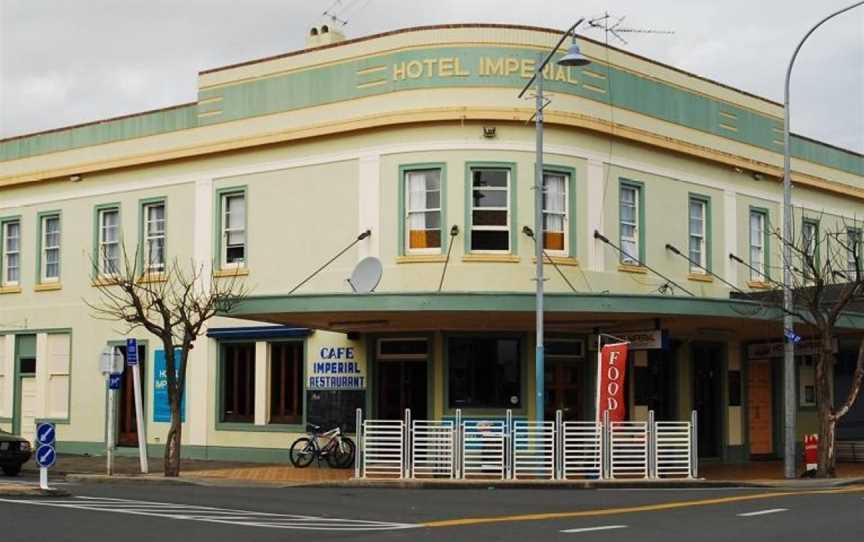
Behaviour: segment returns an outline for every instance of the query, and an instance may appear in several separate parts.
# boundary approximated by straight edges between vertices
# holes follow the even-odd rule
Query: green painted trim
[[[447,164],[443,162],[428,162],[426,163],[415,163],[399,165],[398,170],[398,213],[397,217],[398,231],[398,246],[397,255],[402,256],[407,255],[407,245],[405,236],[407,217],[407,201],[405,193],[405,174],[412,171],[425,170],[440,170],[440,229],[441,243],[440,254],[446,254],[449,240],[449,229],[446,216],[447,204]]]
[[[568,176],[567,186],[568,194],[567,208],[568,215],[567,219],[568,247],[567,257],[577,258],[578,244],[578,217],[577,212],[576,169],[572,167],[568,166],[549,164],[544,164],[544,172],[558,173],[562,173]]]
[[[256,425],[252,423],[224,422],[217,422],[215,428],[218,431],[257,432],[272,432],[295,433],[305,433],[305,424],[276,424]]]
[[[136,264],[142,275],[148,272],[145,266],[145,251],[144,240],[146,227],[145,222],[146,218],[145,213],[145,208],[150,205],[157,204],[162,204],[164,208],[163,212],[164,220],[164,232],[165,238],[164,242],[163,255],[165,259],[165,267],[167,267],[169,238],[168,231],[168,215],[167,198],[164,196],[144,198],[138,200],[138,237],[136,255]]]
[[[44,282],[41,266],[42,261],[43,239],[43,227],[45,219],[56,217],[60,222],[60,256],[58,262],[58,276],[56,281],[62,282],[62,263],[63,241],[62,243],[63,232],[62,215],[60,210],[52,210],[37,213],[36,250],[35,258],[36,262],[35,271],[36,271],[34,283],[38,284],[51,284],[55,281],[49,282]]]
[[[222,200],[223,196],[227,195],[240,194],[244,194],[244,224],[245,242],[244,261],[242,267],[249,268],[250,245],[250,241],[248,225],[249,208],[248,185],[240,185],[217,189],[214,192],[214,229],[213,244],[214,254],[213,269],[218,270],[223,269],[222,264],[222,219],[223,215]]]
[[[42,333],[55,334],[72,333],[73,328],[35,328],[33,329],[14,329],[0,330],[0,335],[26,335]]]
[[[21,414],[22,407],[21,403],[22,393],[22,380],[26,378],[36,378],[35,374],[27,374],[26,376],[20,372],[20,362],[23,356],[37,358],[36,343],[36,334],[14,334],[13,375],[13,409],[12,434],[21,434],[22,412]]]
[[[638,203],[637,201],[639,215],[638,219],[639,239],[639,253],[637,256],[641,263],[645,263],[645,202],[646,196],[645,189],[645,185],[642,181],[637,181],[621,177],[619,180],[618,217],[619,241],[619,246],[622,246],[621,231],[621,218],[620,214],[621,204],[621,188],[626,187],[637,189]],[[619,253],[619,262],[623,262],[624,255]]]
[[[518,201],[517,164],[513,162],[491,161],[466,161],[465,166],[465,227],[464,242],[465,254],[471,254],[471,232],[473,201],[473,179],[472,170],[477,169],[504,169],[509,171],[510,184],[509,189],[510,208],[509,212],[510,244],[508,254],[518,255]]]
[[[5,225],[9,223],[19,222],[19,279],[16,284],[20,286],[23,281],[23,262],[24,258],[23,246],[23,237],[24,229],[20,214],[18,215],[9,215],[0,217],[0,286],[6,285],[6,269],[3,251],[6,245],[5,230]]]
[[[771,279],[771,263],[770,240],[770,213],[767,208],[750,205],[749,208],[747,224],[748,240],[748,262],[752,268],[753,263],[751,257],[752,250],[750,230],[750,217],[755,213],[761,214],[764,218],[763,238],[764,251],[763,249],[764,270],[764,274],[767,279]],[[752,271],[748,269],[748,275],[749,277]]]
[[[688,196],[687,225],[688,237],[688,257],[689,255],[689,201],[697,201],[705,204],[705,217],[704,215],[706,264],[708,271],[713,271],[712,262],[713,238],[713,226],[711,204],[711,197],[707,195],[690,192]]]
[[[93,261],[91,263],[91,278],[94,280],[102,276],[101,263],[101,256],[99,252],[99,239],[101,230],[99,217],[101,211],[116,209],[118,213],[119,237],[122,243],[124,238],[123,217],[120,202],[111,202],[97,205],[93,207],[93,219],[92,248],[91,257]]]

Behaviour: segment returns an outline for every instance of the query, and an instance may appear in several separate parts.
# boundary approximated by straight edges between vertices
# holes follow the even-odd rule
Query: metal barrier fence
[[[687,421],[654,421],[654,412],[649,412],[648,421],[610,422],[607,415],[602,421],[563,421],[561,411],[557,412],[554,421],[514,421],[509,409],[503,420],[464,420],[458,409],[453,420],[412,420],[410,410],[406,410],[404,420],[364,420],[359,408],[356,421],[358,448],[355,478],[431,478],[460,479],[472,478],[564,480],[578,478],[592,479],[697,477],[696,413]]]

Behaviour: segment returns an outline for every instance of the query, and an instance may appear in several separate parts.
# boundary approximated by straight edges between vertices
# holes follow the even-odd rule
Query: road
[[[89,484],[63,486],[75,496],[57,499],[0,497],[0,541],[154,541],[281,541],[303,535],[317,540],[386,541],[512,541],[557,540],[596,541],[630,540],[649,541],[762,541],[863,540],[864,532],[861,511],[864,507],[864,486],[831,490],[767,491],[763,489],[619,490],[498,489],[476,490],[293,488]]]

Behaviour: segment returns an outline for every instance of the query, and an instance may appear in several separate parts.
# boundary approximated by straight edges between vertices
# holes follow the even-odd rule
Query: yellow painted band
[[[824,494],[864,492],[864,486],[853,486],[848,488],[825,490],[814,490],[791,492],[773,492],[688,501],[679,501],[638,506],[567,512],[556,512],[490,517],[468,518],[427,522],[420,525],[433,528],[465,526],[495,523],[548,520],[564,519],[580,517],[593,517],[642,512],[659,511],[746,501],[759,500],[778,497]]]

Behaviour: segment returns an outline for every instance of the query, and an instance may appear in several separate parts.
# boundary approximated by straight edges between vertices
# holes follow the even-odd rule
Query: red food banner
[[[601,348],[598,372],[597,414],[599,422],[603,420],[603,413],[609,411],[609,421],[624,421],[626,406],[624,395],[624,388],[628,343],[607,344]]]

